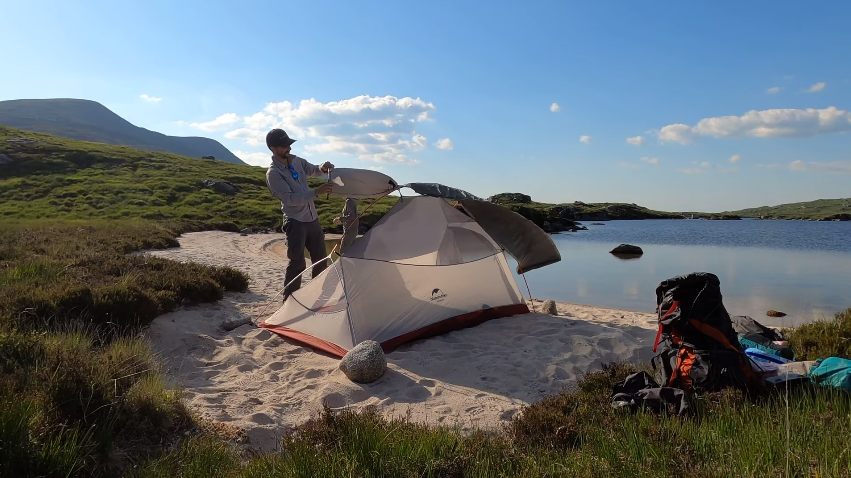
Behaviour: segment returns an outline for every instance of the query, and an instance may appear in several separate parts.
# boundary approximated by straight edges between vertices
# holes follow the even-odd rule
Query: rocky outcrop
[[[534,223],[546,232],[551,233],[567,231],[587,230],[585,227],[570,219],[567,216],[563,208],[556,207],[542,207],[532,204],[511,203],[503,205]]]
[[[213,190],[222,194],[233,195],[239,192],[239,187],[230,182],[211,179],[206,179],[201,182],[202,186],[213,189]]]
[[[847,221],[851,220],[851,214],[843,213],[839,213],[841,214],[836,214],[819,219],[821,221]]]
[[[342,359],[339,365],[340,370],[352,381],[360,383],[369,383],[379,379],[385,373],[387,366],[386,359],[383,350],[378,342],[371,340],[366,340],[353,347]]]
[[[489,198],[489,201],[498,204],[507,204],[518,203],[523,204],[532,202],[531,197],[525,194],[519,193],[501,193],[493,196]]]

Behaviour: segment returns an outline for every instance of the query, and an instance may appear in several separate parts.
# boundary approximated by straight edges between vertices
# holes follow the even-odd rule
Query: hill
[[[78,99],[22,99],[18,100],[0,101],[0,125],[66,137],[79,140],[121,145],[146,150],[168,152],[198,158],[212,155],[215,159],[231,163],[244,164],[241,160],[220,143],[212,139],[203,137],[180,137],[170,136],[133,125],[101,104],[94,101]]]
[[[839,199],[822,199],[805,202],[783,204],[774,206],[766,206],[744,209],[727,213],[746,217],[766,219],[795,219],[828,221],[833,220],[851,220],[851,198],[841,198]]]
[[[265,183],[265,168],[192,158],[168,153],[144,151],[127,147],[79,141],[0,126],[0,219],[51,219],[145,219],[180,223],[201,227],[234,230],[244,228],[275,228],[281,225],[280,202],[269,193]],[[336,231],[330,220],[342,210],[343,201],[338,198],[317,198],[316,205],[326,231]],[[372,223],[392,206],[394,198],[386,198],[371,209],[361,222],[367,225]]]

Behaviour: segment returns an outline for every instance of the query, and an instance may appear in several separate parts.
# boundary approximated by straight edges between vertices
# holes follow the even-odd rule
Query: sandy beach
[[[386,417],[408,416],[412,421],[457,427],[463,430],[490,429],[503,425],[526,404],[572,386],[583,373],[600,369],[600,364],[617,361],[647,361],[655,331],[655,315],[582,305],[558,304],[558,316],[535,313],[493,320],[478,326],[407,344],[388,354],[388,372],[376,382],[364,385],[350,382],[337,367],[339,360],[253,326],[279,308],[285,263],[282,234],[241,235],[237,233],[211,231],[186,234],[179,238],[181,247],[148,253],[170,259],[237,268],[251,277],[247,293],[228,293],[217,303],[188,306],[157,318],[145,333],[162,360],[172,384],[183,389],[186,403],[200,416],[244,430],[250,447],[259,450],[275,450],[280,437],[318,413],[324,404],[335,409],[373,405]],[[247,323],[228,332],[221,326],[224,322],[242,320]]]

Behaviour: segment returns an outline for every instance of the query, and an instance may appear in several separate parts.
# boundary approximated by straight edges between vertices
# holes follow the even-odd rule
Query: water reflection
[[[749,315],[769,325],[788,326],[833,317],[834,313],[851,306],[851,253],[840,251],[800,250],[756,247],[696,245],[642,244],[644,255],[638,260],[612,260],[611,243],[580,240],[575,236],[553,236],[563,258],[561,262],[527,273],[527,279],[534,295],[569,302],[650,312],[655,310],[655,288],[661,281],[671,277],[697,271],[711,272],[719,276],[725,306],[732,315]],[[789,314],[782,318],[771,318],[764,315],[771,308]]]

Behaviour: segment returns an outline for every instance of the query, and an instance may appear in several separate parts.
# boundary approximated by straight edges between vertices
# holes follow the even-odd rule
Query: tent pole
[[[528,281],[526,280],[525,273],[524,273],[520,275],[522,276],[527,289],[527,294],[528,292],[530,300],[532,307],[532,312],[536,312],[535,308],[534,299],[532,296],[531,291],[528,284]]]

